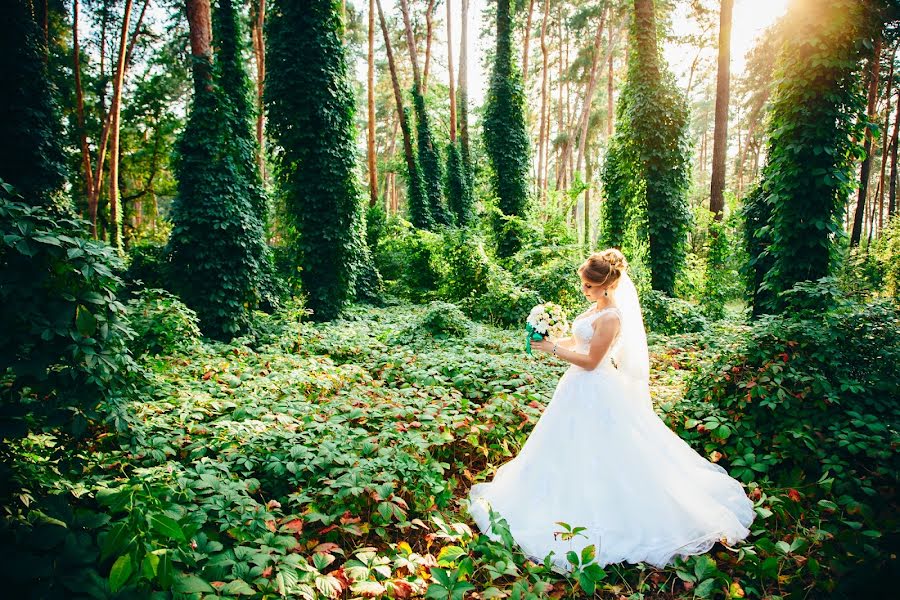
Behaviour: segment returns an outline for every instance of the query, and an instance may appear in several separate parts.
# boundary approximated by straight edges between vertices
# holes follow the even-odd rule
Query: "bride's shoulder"
[[[593,322],[595,328],[605,324],[618,324],[621,320],[621,311],[616,307],[607,307],[597,313],[596,317]]]

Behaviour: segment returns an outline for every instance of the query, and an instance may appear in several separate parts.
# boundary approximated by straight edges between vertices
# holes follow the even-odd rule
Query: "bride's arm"
[[[557,343],[556,356],[564,360],[587,370],[593,370],[603,359],[611,345],[619,325],[619,317],[612,312],[599,316],[593,323],[594,332],[591,341],[588,354],[581,354],[562,347]],[[537,342],[532,342],[532,347],[548,353],[553,353],[554,344],[545,339]]]
[[[556,342],[559,348],[571,349],[575,346],[575,341],[573,337],[560,338],[557,342]]]

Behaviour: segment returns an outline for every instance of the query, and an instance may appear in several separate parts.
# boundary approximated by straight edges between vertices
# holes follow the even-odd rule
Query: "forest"
[[[0,497],[0,569],[5,597],[21,599],[418,598],[464,600],[749,598],[763,600],[889,597],[898,575],[900,443],[900,207],[897,200],[900,117],[900,2],[892,0],[7,0],[0,56],[5,84],[0,99]],[[517,454],[539,420],[568,364],[547,354],[526,354],[525,320],[534,305],[554,301],[572,318],[588,307],[576,271],[591,251],[621,248],[638,291],[650,347],[652,410],[693,449],[741,482],[756,514],[747,539],[658,568],[642,563],[597,564],[593,548],[567,554],[567,573],[525,555],[501,520],[490,538],[477,529],[466,507],[469,490]],[[580,523],[559,523],[563,540],[578,535]]]

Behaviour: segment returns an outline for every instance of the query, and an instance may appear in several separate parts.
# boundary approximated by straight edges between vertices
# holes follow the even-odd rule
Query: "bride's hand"
[[[552,353],[554,345],[554,343],[546,339],[543,339],[539,341],[532,341],[531,344],[532,348],[548,353]]]

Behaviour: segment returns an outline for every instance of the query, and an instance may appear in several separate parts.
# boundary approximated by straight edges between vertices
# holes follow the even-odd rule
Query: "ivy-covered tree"
[[[865,99],[859,82],[862,57],[866,47],[871,47],[875,2],[799,0],[791,5],[787,29],[793,33],[785,38],[780,52],[775,91],[769,115],[769,132],[766,163],[762,171],[759,195],[745,211],[749,221],[758,225],[747,247],[755,271],[753,279],[760,287],[754,291],[754,312],[780,312],[785,306],[780,294],[800,281],[817,279],[828,275],[834,259],[835,239],[841,235],[841,222],[846,199],[852,188],[852,171],[860,150],[857,141],[863,137]]]
[[[0,38],[0,70],[4,78],[4,90],[0,97],[0,169],[0,178],[15,187],[29,203],[46,204],[52,202],[52,193],[62,188],[65,178],[65,168],[60,121],[55,101],[55,91],[51,85],[46,66],[47,49],[42,32],[32,13],[32,2],[25,0],[12,0],[5,4],[4,12],[7,31]]]
[[[453,217],[444,204],[442,189],[443,171],[441,164],[438,148],[434,142],[424,97],[419,91],[414,89],[412,92],[417,128],[418,159],[424,185],[432,215],[436,223],[440,225],[453,225]]]
[[[448,202],[448,208],[452,213],[456,224],[463,227],[469,224],[473,218],[473,213],[472,209],[473,199],[472,189],[469,183],[465,165],[460,150],[461,144],[457,141],[450,141],[447,147],[446,195]]]
[[[173,229],[168,246],[172,264],[173,285],[186,304],[196,311],[206,335],[227,340],[247,328],[251,311],[257,304],[264,249],[262,225],[252,201],[252,185],[245,176],[243,157],[234,139],[234,124],[237,118],[232,112],[233,106],[220,84],[221,74],[213,65],[210,35],[210,9],[208,0],[187,0],[193,62],[194,95],[189,118],[178,144],[175,170],[179,191],[172,209]],[[228,30],[217,25],[215,31],[223,33]],[[220,40],[226,46],[237,42]]]
[[[494,227],[498,242],[498,256],[509,257],[516,253],[522,245],[521,234],[518,228],[506,222],[505,216],[520,217],[526,213],[528,202],[528,188],[526,179],[529,167],[529,140],[525,120],[525,97],[521,73],[515,64],[512,46],[512,20],[510,10],[510,0],[498,0],[496,15],[496,50],[484,118],[484,135],[486,150],[493,170],[491,182],[502,215],[494,219]]]
[[[227,104],[223,113],[230,122],[232,133],[232,150],[236,156],[238,166],[247,185],[247,192],[254,211],[261,222],[265,225],[268,219],[268,205],[257,162],[258,144],[254,129],[255,111],[250,95],[251,86],[242,57],[245,36],[233,0],[217,0],[216,10],[213,21],[213,37],[216,42],[216,62],[219,84],[223,92],[223,99]]]
[[[686,198],[689,182],[689,155],[687,102],[661,61],[654,4],[653,0],[634,0],[634,13],[630,30],[630,43],[634,49],[629,59],[627,79],[617,104],[617,126],[603,170],[604,192],[607,200],[603,216],[603,236],[608,245],[625,245],[629,228],[637,228],[637,239],[648,241],[652,288],[673,295],[676,279],[686,257],[686,238],[691,220]]]
[[[360,189],[356,173],[356,133],[354,125],[355,103],[342,35],[341,3],[337,0],[309,0],[303,3],[281,2],[273,6],[268,19],[266,100],[270,132],[276,145],[277,178],[281,186],[288,241],[294,252],[302,283],[315,319],[333,319],[353,295],[358,271],[365,255],[364,230]]]

